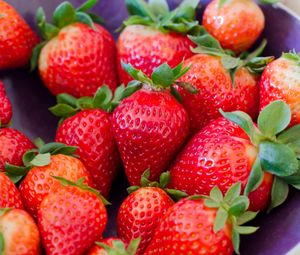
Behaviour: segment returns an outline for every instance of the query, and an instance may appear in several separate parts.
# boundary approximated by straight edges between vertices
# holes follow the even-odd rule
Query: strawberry
[[[176,94],[178,93],[173,86],[178,78],[188,71],[188,68],[182,69],[182,63],[172,70],[169,65],[164,64],[155,69],[152,74],[152,80],[142,72],[134,68],[132,65],[123,63],[123,67],[136,80],[132,83],[143,84],[142,88],[130,96],[124,99],[113,112],[112,121],[113,130],[127,177],[130,184],[135,185],[139,184],[141,176],[145,169],[151,168],[151,174],[150,179],[154,180],[158,179],[160,174],[166,169],[174,157],[185,141],[189,132],[189,121],[187,113],[183,107],[170,93],[168,87]],[[186,84],[177,84],[186,86]]]
[[[190,116],[192,133],[195,133],[203,128],[212,120],[217,118],[221,115],[218,110],[221,108],[226,111],[240,110],[249,113],[253,118],[257,118],[258,108],[259,87],[258,84],[259,76],[266,64],[274,59],[271,57],[258,57],[266,45],[265,40],[258,49],[252,53],[244,53],[243,56],[235,57],[233,53],[225,50],[220,46],[219,42],[210,35],[202,28],[200,34],[196,37],[190,37],[198,46],[193,51],[198,54],[188,59],[184,62],[184,66],[191,66],[190,71],[179,80],[183,82],[189,82],[198,89],[198,93],[193,95],[183,92],[181,93],[183,104]]]
[[[107,222],[107,212],[103,201],[105,201],[99,192],[84,184],[82,178],[75,183],[59,177],[54,177],[61,182],[63,186],[45,197],[38,212],[38,224],[45,249],[48,255],[65,254],[79,255],[84,254],[95,241],[101,239],[104,230]]]
[[[207,195],[212,187],[218,186],[224,194],[232,184],[238,181],[242,183],[242,189],[245,194],[250,196],[250,210],[264,210],[269,205],[269,210],[283,203],[287,196],[288,192],[288,183],[298,187],[299,181],[298,165],[299,149],[297,146],[299,126],[295,126],[295,129],[284,129],[289,125],[291,114],[289,107],[282,101],[275,101],[267,106],[260,114],[258,118],[258,127],[253,123],[250,116],[243,112],[239,111],[229,113],[221,112],[228,120],[221,118],[213,121],[193,138],[182,151],[171,168],[171,187],[179,189],[189,194],[202,194]],[[271,200],[269,204],[270,196],[271,194]]]
[[[239,196],[241,188],[241,184],[237,183],[230,188],[224,197],[219,189],[215,187],[211,190],[210,195],[203,200],[200,195],[184,199],[180,201],[170,208],[162,219],[156,230],[153,238],[143,255],[189,254],[194,255],[198,254],[221,255],[231,255],[234,249],[239,255],[239,251],[240,234],[249,234],[254,232],[258,229],[256,227],[242,226],[241,225],[253,219],[257,213],[248,211],[249,199],[245,196]]]
[[[0,210],[0,253],[4,255],[39,255],[40,253],[40,241],[39,230],[31,216],[27,212],[23,210],[17,209],[11,209],[8,208]]]
[[[300,58],[300,53],[291,52],[289,53],[284,53],[281,58],[278,59],[269,64],[265,70],[261,78],[260,85],[260,108],[262,109],[266,106],[271,102],[279,99],[283,100],[290,106],[292,113],[292,118],[291,125],[300,124]]]
[[[4,170],[4,165],[7,163],[14,165],[21,166],[22,164],[22,157],[25,152],[29,150],[34,148],[34,146],[32,142],[23,134],[17,130],[16,130],[12,128],[0,128],[0,171]]]
[[[0,172],[0,209],[3,208],[10,208],[23,209],[23,205],[22,203],[20,194],[18,190],[14,184],[4,173]]]
[[[89,14],[86,12],[98,2],[93,0],[89,0],[80,7],[76,9],[68,2],[64,2],[55,9],[53,16],[53,25],[46,22],[45,12],[40,7],[37,12],[37,20],[40,31],[45,41],[36,47],[32,59],[32,68],[38,67],[40,75],[44,83],[52,94],[56,95],[60,93],[68,93],[76,97],[93,95],[102,84],[107,84],[113,91],[117,84],[116,55],[116,50],[113,38],[103,27],[93,22],[99,22],[99,18],[94,14]]]
[[[13,112],[12,111],[12,106],[10,101],[6,94],[4,86],[2,82],[0,80],[0,126],[3,126],[8,125],[12,117]]]
[[[0,16],[1,20],[0,25],[0,70],[10,69],[22,67],[28,64],[30,60],[32,53],[33,49],[39,41],[38,37],[32,30],[26,22],[19,14],[14,8],[4,1],[0,0]]]
[[[199,1],[191,1],[185,0],[174,10],[170,11],[168,5],[165,0],[151,1],[147,3],[143,0],[125,0],[130,17],[123,22],[122,31],[117,42],[118,56],[118,69],[120,81],[125,84],[131,81],[130,77],[122,68],[121,62],[130,63],[136,68],[141,70],[149,77],[155,68],[164,63],[168,63],[172,68],[179,64],[184,59],[193,55],[189,48],[194,44],[186,38],[186,34],[192,34],[196,33],[199,27],[196,18],[196,11]]]

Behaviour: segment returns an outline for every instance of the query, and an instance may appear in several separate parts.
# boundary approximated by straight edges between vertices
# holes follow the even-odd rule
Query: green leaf
[[[45,144],[44,140],[42,138],[38,137],[34,140],[34,145],[38,148],[40,148],[44,146]]]
[[[262,4],[274,4],[279,2],[279,0],[260,0],[258,1]]]
[[[271,138],[285,129],[289,124],[291,120],[291,111],[289,107],[285,102],[281,100],[278,100],[271,103],[264,108],[263,109],[259,115],[258,120],[258,126],[261,132],[266,136],[270,138]]]
[[[167,87],[171,86],[174,82],[174,77],[173,72],[169,65],[166,63],[163,64],[159,66],[160,67],[155,68],[152,74],[152,80],[154,84],[164,86],[162,87]]]
[[[195,9],[199,6],[200,0],[183,0],[179,6],[179,8],[191,7],[191,8]]]
[[[230,0],[219,0],[218,3],[218,9],[220,9]]]
[[[180,94],[178,90],[177,91],[176,87],[172,86],[170,88],[170,92],[176,99],[179,103],[182,103],[182,99]]]
[[[50,153],[46,153],[44,154],[37,154],[34,159],[30,162],[33,166],[37,166],[39,167],[49,165],[51,162],[51,155]]]
[[[4,167],[5,171],[6,171],[5,174],[10,178],[12,182],[17,183],[27,174],[30,169],[30,167],[15,166],[10,164],[6,163]]]
[[[151,10],[147,4],[144,0],[125,0],[125,3],[129,14],[132,15],[137,15],[143,17],[147,17],[154,21],[155,19],[155,17]]]
[[[66,104],[58,104],[54,106],[49,108],[50,112],[56,116],[58,117],[62,117],[66,118],[75,115],[78,111],[79,110],[75,108]]]
[[[245,60],[246,64],[247,63],[252,60],[252,59],[260,56],[263,52],[267,44],[267,40],[265,39],[263,39],[263,40],[257,49],[253,51],[253,52],[249,54]]]
[[[178,80],[179,78],[183,76],[190,70],[191,66],[191,64],[187,66],[182,69],[183,63],[182,61],[181,63],[172,69],[173,74],[174,76],[174,80]]]
[[[141,241],[141,238],[139,237],[137,238],[136,238],[130,241],[129,246],[128,244],[127,251],[128,255],[135,255],[137,251],[139,245]]]
[[[42,148],[39,149],[39,153],[42,154],[51,153],[59,148],[65,147],[66,145],[62,143],[52,142],[50,143],[45,144]]]
[[[258,227],[246,226],[235,226],[235,230],[240,234],[245,234],[243,235],[251,234],[257,231],[258,229]]]
[[[41,33],[44,28],[46,21],[46,15],[44,9],[41,7],[40,6],[37,10],[36,15],[36,21],[38,26],[41,31]]]
[[[215,201],[215,200],[208,198],[204,200],[204,203],[206,207],[213,208],[218,208],[220,207],[220,203]]]
[[[149,8],[150,8],[152,13],[156,16],[163,16],[169,13],[169,8],[168,4],[166,0],[149,0],[149,4],[148,2]]]
[[[216,233],[222,229],[225,225],[228,218],[228,214],[226,210],[224,208],[220,207],[217,211],[215,220],[213,230],[214,228],[214,232]]]
[[[102,108],[104,106],[109,104],[112,99],[113,96],[111,91],[109,87],[107,85],[103,85],[103,86],[99,88],[95,94],[94,98],[93,99],[93,104],[94,108]]]
[[[101,24],[105,24],[105,20],[103,18],[96,14],[92,13],[88,12],[90,13],[87,13],[90,18],[92,19],[93,23]]]
[[[231,205],[228,211],[228,213],[229,215],[238,216],[245,212],[248,209],[249,205],[249,201],[248,197],[244,196],[239,196],[233,200]]]
[[[78,107],[83,110],[86,109],[92,109],[94,108],[93,103],[93,98],[89,97],[82,97],[78,99],[77,102],[77,107]]]
[[[167,186],[170,182],[170,172],[168,171],[166,172],[164,172],[161,174],[159,179],[160,187],[163,188],[167,187]]]
[[[24,166],[28,167],[31,166],[31,162],[35,157],[38,153],[38,151],[34,149],[32,150],[30,150],[23,154],[22,159],[22,160],[24,164]]]
[[[249,71],[254,74],[261,74],[269,63],[271,63],[274,59],[274,57],[272,56],[270,57],[256,57],[252,59],[245,64],[244,65],[248,70]]]
[[[58,95],[57,94],[56,100],[57,98],[57,103],[60,104],[66,104],[72,106],[74,108],[78,107],[77,106],[77,99],[74,97],[66,93],[62,93]]]
[[[283,52],[282,57],[286,59],[294,62],[295,64],[296,62],[296,65],[300,66],[300,53],[297,54],[294,49],[293,51],[291,51],[288,53],[284,53]]]
[[[223,195],[221,191],[218,186],[215,186],[211,189],[210,194],[210,198],[218,202],[221,202],[223,199]]]
[[[87,14],[83,12],[77,12],[76,15],[76,21],[80,22],[84,24],[85,24],[91,28],[95,30],[94,22],[93,21],[91,17]]]
[[[294,140],[300,140],[300,124],[298,124],[288,129],[282,133],[277,137],[277,140],[278,142],[286,144],[293,143],[296,141]]]
[[[85,2],[82,5],[76,9],[76,11],[81,12],[86,12],[90,10],[92,8],[97,4],[98,0],[89,0]]]
[[[221,60],[223,67],[228,70],[233,69],[239,66],[241,62],[242,61],[238,58],[233,57],[228,55],[226,55],[222,57]]]
[[[140,83],[133,85],[128,84],[128,85],[123,92],[121,96],[120,100],[124,100],[123,99],[128,97],[135,93],[137,91],[142,88],[142,84]]]
[[[269,212],[274,208],[280,205],[286,200],[287,196],[288,196],[289,190],[288,184],[287,184],[281,179],[277,177],[275,177],[273,181],[272,189],[271,194],[271,200],[270,204],[268,208],[268,212]]]
[[[240,235],[236,229],[234,227],[232,230],[232,241],[235,253],[237,254],[241,254],[239,253],[240,239]]]
[[[171,198],[175,201],[179,201],[179,200],[188,196],[185,192],[178,190],[174,189],[170,189],[166,188],[164,190],[166,191]]]
[[[5,241],[2,233],[0,231],[0,254],[3,255],[4,255],[5,243]]]
[[[131,186],[127,188],[128,195],[129,194],[130,194],[134,192],[140,188],[139,186]]]
[[[238,225],[242,225],[252,220],[257,216],[258,212],[246,211],[237,218],[237,223]]]
[[[65,146],[67,145],[60,147],[56,149],[51,152],[51,155],[56,155],[61,154],[66,155],[73,156],[78,148],[79,147],[71,146]]]
[[[121,64],[123,69],[135,80],[139,81],[143,83],[146,83],[150,85],[152,84],[152,80],[148,77],[141,71],[133,67],[130,63],[128,64],[127,64],[122,61],[122,63]]]
[[[76,22],[76,11],[73,6],[70,2],[64,1],[66,2],[61,3],[55,10],[53,14],[53,22],[57,27],[62,28],[66,26],[75,22]]]
[[[46,23],[44,27],[43,34],[42,32],[43,36],[43,37],[45,40],[49,40],[55,37],[59,32],[60,31],[59,28],[51,24],[47,23]]]
[[[47,42],[44,42],[40,43],[36,46],[35,47],[32,52],[32,54],[30,66],[30,71],[32,71],[36,69],[38,65],[38,63],[39,57],[43,47],[44,47]]]
[[[264,173],[262,169],[259,157],[257,157],[252,167],[248,180],[247,184],[245,188],[244,195],[248,196],[250,192],[254,191],[255,190],[260,186],[262,182],[264,177]]]
[[[227,204],[231,204],[236,198],[240,196],[241,190],[241,182],[237,182],[237,183],[231,186],[226,193],[224,197],[224,202],[229,203]]]

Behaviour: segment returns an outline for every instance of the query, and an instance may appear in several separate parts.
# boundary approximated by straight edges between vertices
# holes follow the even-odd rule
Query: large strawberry
[[[76,9],[68,2],[64,2],[55,9],[53,16],[53,25],[46,22],[45,12],[40,7],[37,12],[37,19],[41,34],[45,41],[36,47],[34,53],[32,60],[32,68],[38,67],[42,79],[50,91],[55,95],[62,93],[68,93],[76,97],[93,95],[102,84],[107,84],[113,91],[117,84],[116,51],[114,40],[107,30],[93,22],[99,22],[99,18],[94,14],[87,13],[98,1],[89,0],[80,7]]]
[[[80,255],[85,253],[96,240],[101,240],[107,221],[107,214],[104,202],[106,202],[100,194],[99,192],[84,184],[82,178],[75,183],[59,177],[54,177],[61,182],[63,186],[45,197],[40,207],[38,214],[38,224],[45,249],[48,255],[58,255],[62,254],[69,255]]]
[[[126,84],[131,80],[130,76],[122,69],[121,62],[131,63],[134,67],[143,71],[146,75],[150,76],[154,69],[165,62],[169,64],[172,68],[179,64],[185,58],[189,58],[192,54],[189,47],[193,45],[185,35],[196,33],[198,29],[198,21],[196,21],[196,8],[199,2],[198,0],[194,1],[185,0],[174,10],[170,11],[166,0],[151,1],[147,3],[143,0],[125,0],[130,17],[122,24],[124,29],[120,35],[117,43],[118,53],[118,68],[120,81]]]
[[[273,60],[272,56],[267,58],[258,57],[266,45],[265,40],[257,50],[250,54],[246,53],[239,57],[234,57],[233,53],[225,50],[221,47],[218,41],[206,32],[204,28],[201,28],[201,33],[196,37],[189,37],[198,45],[193,51],[198,54],[186,60],[183,66],[191,66],[190,71],[184,76],[180,80],[184,82],[189,82],[198,89],[198,93],[193,95],[183,92],[181,94],[184,106],[188,112],[191,120],[191,128],[193,133],[200,130],[212,120],[217,118],[221,115],[218,110],[221,108],[225,111],[241,110],[247,112],[254,118],[256,118],[258,111],[259,86],[258,85],[259,75],[263,70],[267,63]]]
[[[12,106],[10,101],[6,94],[6,92],[3,84],[0,80],[0,126],[3,126],[8,125],[12,117],[13,112],[12,111]]]
[[[257,227],[241,226],[255,217],[257,213],[248,211],[249,201],[246,196],[239,196],[242,187],[239,182],[230,188],[224,197],[219,189],[215,186],[210,193],[210,197],[206,197],[204,200],[198,196],[187,198],[180,201],[169,209],[156,230],[153,238],[145,252],[144,255],[188,254],[195,255],[201,254],[218,255],[232,255],[234,249],[236,253],[239,253],[240,234],[249,234],[256,231]]]
[[[151,174],[150,179],[154,180],[158,179],[160,175],[169,165],[174,157],[185,141],[189,132],[189,121],[187,113],[183,107],[170,93],[169,88],[174,92],[175,88],[172,86],[178,78],[188,71],[188,68],[182,69],[182,63],[173,69],[167,64],[161,65],[152,72],[152,80],[142,72],[136,69],[131,64],[122,64],[126,71],[137,81],[133,82],[143,84],[143,87],[129,97],[124,99],[114,111],[112,118],[112,123],[115,137],[124,166],[127,177],[131,185],[138,185],[142,174],[146,169],[151,168]],[[181,84],[177,84],[187,86],[187,83]]]
[[[0,70],[22,67],[29,63],[32,54],[32,50],[39,41],[38,37],[32,30],[26,22],[19,14],[14,8],[4,1],[0,0],[0,16],[1,20],[0,25]]]
[[[0,209],[0,254],[7,255],[40,255],[40,237],[38,228],[31,216],[25,211],[18,209],[14,209],[7,208],[3,209]]]
[[[284,53],[281,58],[274,61],[267,66],[261,78],[260,85],[260,108],[262,109],[271,102],[279,99],[283,100],[290,106],[292,113],[292,118],[291,125],[300,124],[300,53],[291,52],[289,53]]]
[[[288,183],[296,186],[300,183],[298,170],[299,166],[297,158],[299,158],[299,149],[297,145],[299,134],[299,126],[283,131],[289,125],[291,114],[289,107],[282,101],[276,101],[265,107],[258,117],[258,127],[253,123],[250,116],[243,112],[238,111],[230,113],[224,113],[222,114],[231,121],[222,118],[213,121],[193,138],[180,154],[171,169],[171,186],[191,194],[208,194],[211,188],[217,185],[224,194],[232,184],[238,181],[242,182],[242,188],[245,194],[249,196],[251,202],[250,207],[253,210],[263,210],[268,204],[271,193],[271,201],[269,205],[269,209],[280,205],[286,198],[288,191]],[[276,175],[273,181],[271,175]],[[240,124],[238,126],[230,121]]]

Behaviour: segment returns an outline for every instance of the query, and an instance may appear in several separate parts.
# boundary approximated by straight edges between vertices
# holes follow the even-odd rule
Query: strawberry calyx
[[[45,12],[42,7],[38,7],[36,14],[36,19],[39,30],[42,37],[44,41],[37,45],[34,49],[32,54],[31,63],[31,70],[34,70],[37,66],[39,56],[42,49],[47,43],[48,41],[57,36],[61,29],[65,27],[74,23],[82,23],[87,25],[93,29],[95,29],[94,23],[103,23],[103,19],[97,15],[88,11],[95,6],[98,0],[87,0],[87,1],[80,6],[81,7],[75,8],[69,1],[65,1],[58,6],[54,11],[52,18],[53,24],[47,22]]]
[[[143,187],[156,187],[160,188],[166,192],[174,201],[179,201],[179,200],[188,196],[185,192],[179,190],[167,188],[167,187],[170,182],[170,172],[168,171],[162,173],[159,178],[159,181],[151,181],[149,180],[150,176],[150,169],[146,169],[143,173],[141,177],[140,184],[140,186],[131,186],[127,188],[127,192],[130,194],[139,189]]]
[[[68,146],[62,143],[53,142],[46,144],[38,137],[35,142],[37,149],[32,149],[25,152],[22,158],[23,166],[17,166],[6,163],[4,167],[5,173],[14,183],[18,183],[28,172],[31,168],[36,167],[41,167],[49,165],[51,162],[51,155],[56,155],[61,154],[76,157],[75,153],[78,148],[73,146]]]
[[[112,241],[112,245],[110,246],[104,243],[100,242],[96,242],[97,245],[101,247],[106,251],[108,255],[135,255],[137,251],[138,247],[140,243],[141,239],[139,236],[138,238],[132,239],[126,249],[125,243],[120,240],[116,240]]]
[[[163,33],[174,32],[182,34],[197,34],[199,29],[199,23],[196,19],[196,8],[198,7],[200,0],[186,0],[182,1],[180,5],[175,9],[171,11],[166,0],[150,0],[148,4],[145,0],[127,0],[125,1],[129,15],[129,18],[124,21],[122,25],[118,30],[119,31],[123,30],[127,26],[140,24],[141,25],[153,27],[163,32]]]
[[[220,57],[223,66],[229,73],[231,77],[233,87],[235,87],[235,75],[238,70],[243,67],[247,68],[250,73],[255,74],[261,74],[264,70],[267,65],[274,60],[274,56],[264,57],[258,57],[262,54],[268,42],[264,39],[259,47],[251,53],[245,52],[236,57],[235,53],[232,51],[223,49],[218,40],[208,33],[204,27],[201,27],[198,36],[188,36],[190,40],[194,42],[197,46],[191,49],[192,52],[200,54],[207,54],[213,56]]]
[[[214,223],[213,229],[216,234],[219,231],[224,228],[225,224],[229,221],[232,227],[232,242],[236,253],[239,254],[240,236],[242,234],[251,234],[255,232],[259,227],[245,226],[241,226],[254,219],[259,212],[248,211],[249,205],[249,200],[247,196],[241,195],[241,181],[232,185],[228,190],[224,196],[217,185],[211,190],[209,196],[199,195],[190,196],[188,199],[195,200],[200,199],[204,199],[204,205],[209,208],[216,208],[217,210],[216,217]]]
[[[294,50],[292,51],[291,51],[287,53],[283,53],[282,56],[284,58],[288,60],[293,61],[296,65],[300,67],[300,52],[298,53],[297,54],[295,50]]]
[[[251,141],[258,149],[258,155],[253,165],[244,193],[246,195],[258,188],[262,182],[264,176],[263,172],[268,172],[275,175],[272,188],[271,199],[269,206],[268,211],[280,205],[286,200],[289,190],[289,184],[300,190],[300,124],[299,124],[288,129],[291,119],[291,111],[289,106],[282,100],[276,100],[268,105],[260,112],[256,126],[249,115],[241,111],[229,112],[224,112],[220,110],[221,114],[227,119],[241,127],[249,137]]]
[[[274,4],[280,1],[278,0],[257,0],[260,2],[258,3],[265,4]],[[220,9],[226,4],[230,2],[230,0],[219,0],[218,3],[218,9]],[[251,1],[253,0],[249,0]]]

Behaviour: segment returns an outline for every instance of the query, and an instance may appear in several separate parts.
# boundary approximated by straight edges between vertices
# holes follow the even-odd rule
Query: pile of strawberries
[[[166,0],[125,0],[130,15],[119,28],[119,38],[116,45],[111,34],[101,25],[102,19],[90,10],[98,0],[89,0],[76,9],[70,2],[63,2],[54,11],[52,23],[48,23],[43,8],[37,9],[36,18],[42,40],[40,39],[13,7],[4,1],[0,0],[0,71],[31,66],[31,70],[38,69],[40,77],[51,93],[57,97],[57,104],[49,109],[56,116],[60,118],[54,142],[46,144],[39,138],[32,142],[25,135],[9,126],[12,115],[12,106],[0,81],[0,255],[33,255],[37,254],[58,255],[104,254],[119,255],[197,255],[228,255],[239,252],[240,234],[252,234],[258,228],[243,225],[256,217],[259,212],[269,211],[283,203],[288,195],[290,186],[300,189],[300,53],[287,52],[277,59],[261,56],[267,42],[263,40],[258,48],[251,52],[247,51],[258,39],[265,26],[265,18],[259,6],[253,0],[212,0],[205,10],[201,26],[195,16],[200,0],[184,0],[175,10],[170,10]],[[117,237],[102,238],[108,219],[106,207],[114,177],[124,169],[130,186],[128,196],[119,207],[117,219]],[[263,0],[265,4],[276,2],[271,0]]]

